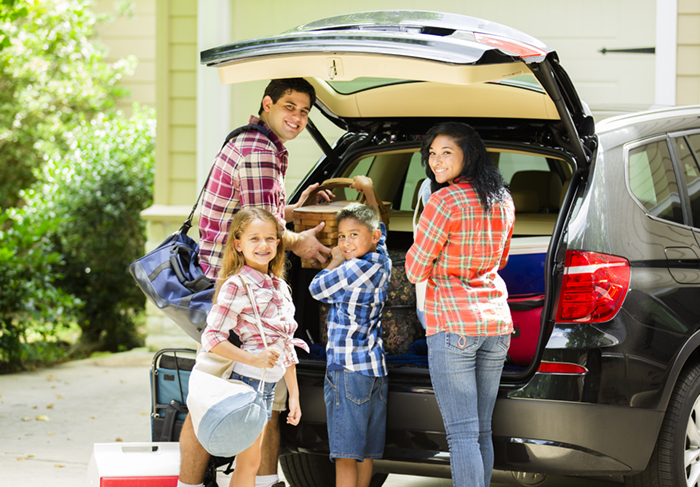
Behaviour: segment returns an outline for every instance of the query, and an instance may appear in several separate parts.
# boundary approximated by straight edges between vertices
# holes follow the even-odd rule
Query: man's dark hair
[[[287,78],[285,79],[275,79],[270,82],[266,88],[262,98],[266,96],[270,96],[274,104],[284,95],[289,92],[294,91],[306,94],[310,97],[310,108],[314,106],[316,98],[315,90],[309,82],[302,78]],[[261,101],[259,112],[259,116],[263,114],[263,106]]]

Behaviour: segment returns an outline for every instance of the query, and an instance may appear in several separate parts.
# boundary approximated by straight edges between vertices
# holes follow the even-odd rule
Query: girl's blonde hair
[[[245,263],[245,259],[242,252],[237,251],[234,245],[235,240],[240,239],[249,224],[255,220],[272,223],[277,230],[277,238],[279,242],[276,255],[269,263],[269,269],[277,278],[284,279],[285,271],[285,259],[282,229],[274,215],[268,211],[257,207],[245,207],[238,212],[232,220],[224,250],[222,262],[222,266],[217,279],[216,291],[213,300],[215,303],[219,292],[224,282],[230,277],[240,272]]]

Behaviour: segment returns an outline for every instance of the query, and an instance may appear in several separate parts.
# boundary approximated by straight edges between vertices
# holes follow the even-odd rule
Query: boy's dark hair
[[[482,138],[472,127],[466,124],[457,122],[444,122],[430,128],[422,142],[421,151],[422,161],[426,174],[431,181],[431,193],[449,185],[448,181],[441,184],[436,181],[435,176],[429,164],[429,157],[430,147],[436,137],[440,135],[444,135],[452,139],[462,149],[464,157],[464,165],[461,172],[454,180],[468,180],[479,196],[483,207],[488,210],[494,201],[499,200],[503,196],[504,182],[502,175],[489,156]]]
[[[361,224],[367,227],[370,231],[374,231],[380,229],[380,216],[376,209],[370,205],[359,203],[353,203],[338,211],[336,215],[336,220],[338,224],[343,220],[350,218],[357,220]]]
[[[286,78],[284,79],[274,79],[268,84],[263,95],[263,100],[266,96],[270,96],[274,104],[284,95],[290,91],[294,91],[306,94],[310,97],[310,108],[314,106],[316,99],[315,89],[313,87],[309,82],[302,78]],[[262,98],[258,115],[262,115],[263,111]]]

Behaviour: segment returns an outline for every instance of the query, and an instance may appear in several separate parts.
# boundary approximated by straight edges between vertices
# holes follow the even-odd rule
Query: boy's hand
[[[256,355],[250,365],[260,368],[271,368],[275,366],[281,353],[275,349],[269,348]]]
[[[349,186],[355,189],[364,193],[365,199],[367,204],[373,207],[381,214],[381,211],[379,206],[380,202],[375,198],[375,193],[373,189],[373,184],[372,179],[366,176],[359,175],[355,176],[353,184]]]
[[[373,188],[373,183],[371,178],[362,175],[358,175],[353,178],[354,182],[350,186],[350,188],[354,188],[359,192],[371,192]]]
[[[340,246],[336,246],[331,249],[331,260],[325,270],[331,270],[337,267],[345,261],[345,258],[342,253],[339,247]]]
[[[287,423],[295,426],[298,425],[301,418],[301,411],[299,403],[298,396],[296,397],[290,395],[288,403],[289,407],[289,411],[287,417]]]

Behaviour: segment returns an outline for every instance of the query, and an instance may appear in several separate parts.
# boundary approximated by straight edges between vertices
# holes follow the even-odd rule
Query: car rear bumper
[[[502,397],[498,400],[494,413],[493,426],[496,469],[564,475],[611,475],[630,474],[644,470],[652,453],[663,417],[663,412],[646,409],[562,401]],[[381,468],[390,473],[410,474],[419,469],[422,475],[444,476],[449,462],[447,443],[434,396],[425,389],[423,393],[389,392],[389,416],[387,420],[387,442]],[[319,387],[302,387],[301,398],[310,407],[305,409],[301,424],[294,428],[283,425],[283,444],[291,451],[328,455],[328,447],[322,391]],[[394,418],[392,412],[403,412]]]

